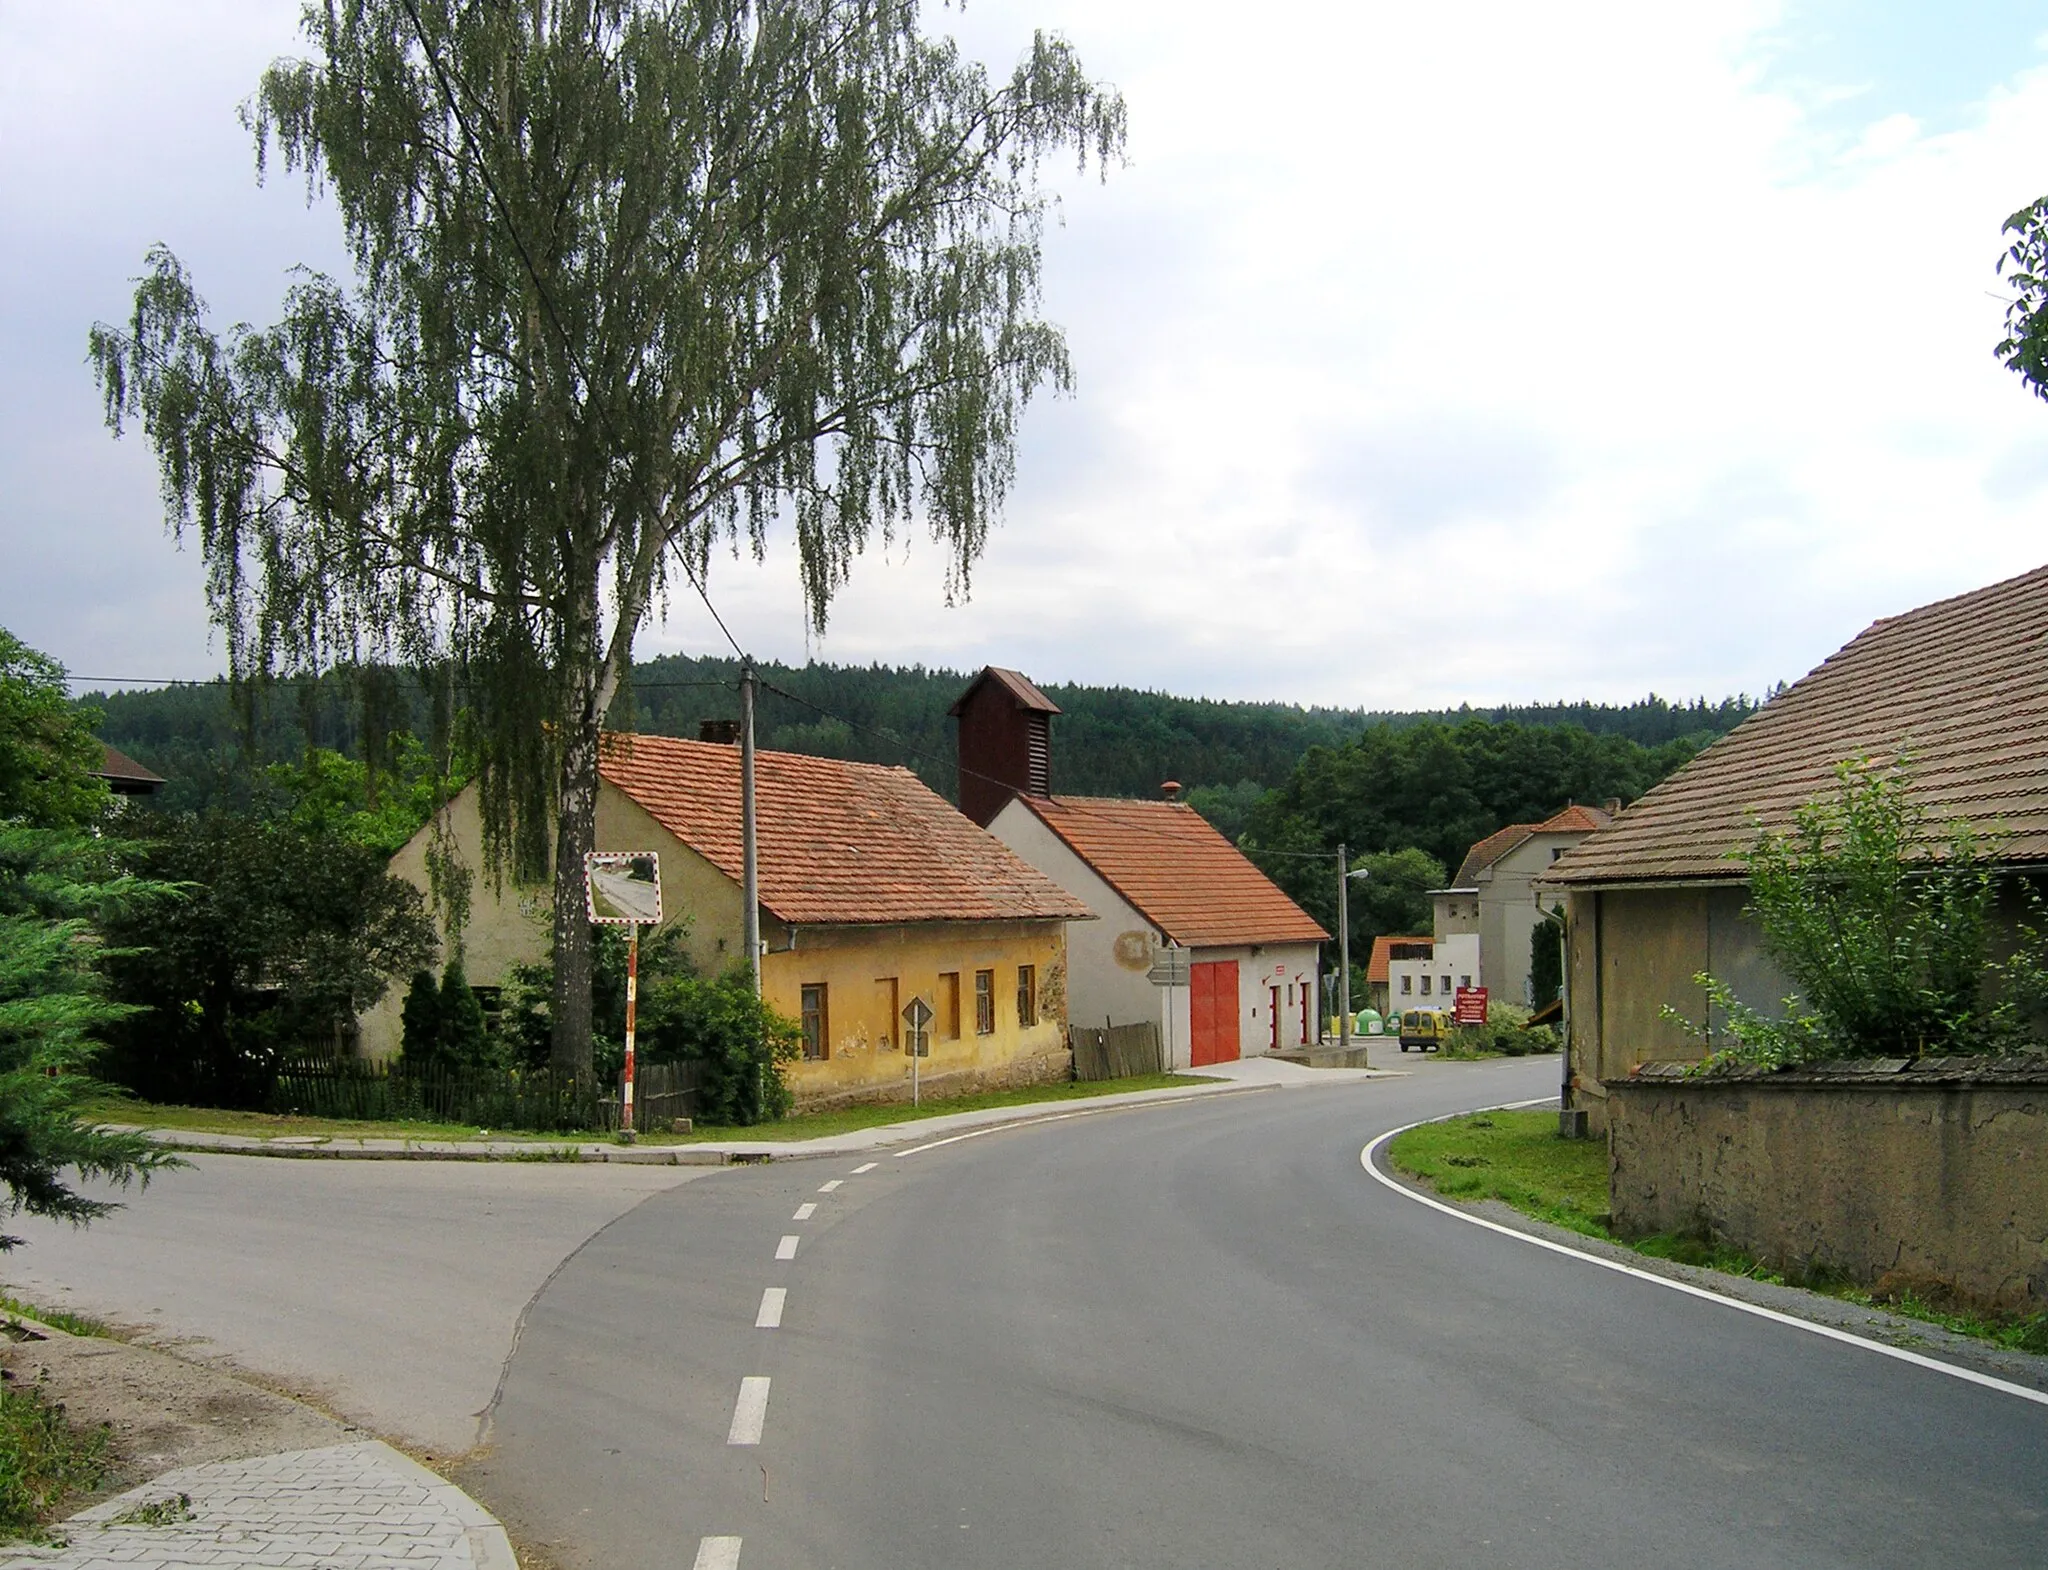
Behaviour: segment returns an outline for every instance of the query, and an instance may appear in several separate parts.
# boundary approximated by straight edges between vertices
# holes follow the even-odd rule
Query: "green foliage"
[[[1563,959],[1561,944],[1563,925],[1561,908],[1554,908],[1547,917],[1531,929],[1530,968],[1529,972],[1533,1006],[1539,1010],[1558,998],[1562,989]]]
[[[801,1027],[754,995],[748,971],[738,966],[717,979],[676,978],[649,991],[639,1024],[638,1049],[650,1061],[693,1061],[701,1065],[696,1101],[698,1118],[709,1124],[744,1126],[783,1117],[793,1102],[782,1068],[801,1054]]]
[[[468,984],[460,954],[451,958],[443,974],[438,1001],[438,1033],[441,1055],[451,1066],[484,1067],[492,1061],[491,1044],[487,1036],[484,1013],[476,996]]]
[[[765,554],[770,523],[788,517],[815,625],[866,545],[922,522],[948,551],[948,593],[962,594],[1012,476],[1021,410],[1038,389],[1072,382],[1064,341],[1037,313],[1045,154],[1114,161],[1125,138],[1122,100],[1090,83],[1065,41],[1040,33],[1010,79],[996,86],[946,38],[922,34],[913,0],[506,6],[478,0],[365,0],[303,13],[315,58],[274,63],[245,111],[261,165],[274,154],[338,210],[356,274],[353,288],[310,274],[290,291],[279,327],[217,334],[190,277],[165,248],[150,252],[127,327],[95,326],[89,346],[112,427],[138,421],[156,451],[169,517],[199,534],[215,614],[238,674],[397,654],[417,666],[453,654],[471,718],[491,866],[538,876],[552,857],[556,881],[556,1057],[567,1071],[589,1073],[587,929],[567,916],[594,832],[597,730],[630,673],[634,636],[676,587],[701,586],[718,546]]]
[[[40,1385],[23,1386],[11,1382],[0,1386],[0,1535],[17,1536],[30,1533],[52,1518],[67,1495],[89,1492],[99,1485],[109,1469],[111,1433],[105,1426],[79,1430],[67,1422],[63,1405],[50,1401]]]
[[[2007,217],[2002,231],[2013,238],[1997,269],[2014,292],[2006,312],[2006,336],[1996,345],[1995,354],[2011,370],[2018,374],[2036,396],[2048,399],[2048,195]]]
[[[19,821],[47,828],[86,828],[101,821],[111,801],[105,782],[93,776],[103,767],[104,754],[93,732],[100,717],[97,710],[73,707],[68,698],[64,668],[53,659],[20,643],[11,633],[0,627],[0,823]]]
[[[1996,844],[1959,817],[1936,822],[1914,797],[1909,766],[1853,759],[1836,766],[1836,792],[1803,805],[1786,832],[1761,831],[1747,854],[1750,912],[1759,923],[1766,951],[1798,989],[1775,1020],[1740,1001],[1727,984],[1703,972],[1697,978],[1732,1043],[1715,1058],[1780,1066],[1841,1057],[1910,1057],[1995,1051],[2015,1044],[2048,999],[2048,936],[2041,927],[2041,901],[2029,885],[2021,888],[2033,920],[2018,923],[2016,952],[2002,961],[1991,958],[1991,939],[2002,882]],[[1667,1008],[1665,1016],[1704,1036],[1705,1028]]]
[[[1226,838],[1236,842],[1249,826],[1252,814],[1266,795],[1266,789],[1257,781],[1245,778],[1234,785],[1208,785],[1194,787],[1186,792],[1185,800]]]
[[[440,1039],[440,990],[431,970],[419,969],[413,973],[401,1006],[401,1053],[405,1060],[412,1062],[430,1061],[438,1054]]]
[[[408,974],[432,956],[437,940],[417,889],[389,874],[379,851],[296,825],[215,812],[194,816],[145,817],[136,865],[148,875],[183,885],[187,896],[165,909],[120,915],[107,929],[118,950],[107,964],[117,998],[143,1011],[119,1026],[107,1067],[111,1077],[149,1099],[260,1107],[281,1059],[293,1050],[334,1050],[357,1015],[380,999],[394,976]]]
[[[327,748],[311,747],[295,760],[271,764],[264,771],[267,784],[283,798],[283,811],[293,824],[313,835],[365,846],[388,857],[404,846],[463,785],[463,775],[439,771],[424,744],[403,731],[386,739],[386,771],[377,774],[364,762]]]

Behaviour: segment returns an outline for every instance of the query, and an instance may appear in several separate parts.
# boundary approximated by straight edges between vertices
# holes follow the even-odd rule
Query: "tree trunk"
[[[581,1085],[594,1077],[592,1014],[593,949],[584,882],[585,854],[595,848],[599,719],[585,712],[570,723],[562,752],[555,853],[553,948],[554,968],[551,1008],[551,1066],[559,1073],[573,1075]]]

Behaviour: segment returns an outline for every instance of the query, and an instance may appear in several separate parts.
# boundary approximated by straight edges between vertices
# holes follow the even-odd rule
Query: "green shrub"
[[[695,1104],[698,1120],[711,1124],[744,1126],[784,1116],[793,1102],[781,1067],[797,1057],[801,1049],[801,1027],[755,996],[747,970],[736,967],[714,981],[684,976],[660,984],[647,994],[639,1016],[636,1050],[649,1061],[691,1061],[700,1065]]]
[[[401,1008],[401,1051],[410,1062],[430,1061],[437,1054],[440,1032],[440,999],[437,985],[431,971],[421,968],[413,974]]]

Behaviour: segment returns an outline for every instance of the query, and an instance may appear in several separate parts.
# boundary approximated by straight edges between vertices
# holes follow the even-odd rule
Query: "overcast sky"
[[[1062,178],[1062,224],[1047,235],[1047,313],[1067,331],[1080,387],[1030,412],[1016,488],[964,606],[943,606],[941,551],[922,540],[861,562],[823,640],[808,640],[792,557],[714,563],[713,597],[755,654],[786,660],[1019,666],[1040,680],[1122,683],[1193,694],[1387,707],[1752,691],[1803,673],[1872,620],[2048,561],[2048,409],[1998,364],[2000,222],[2048,189],[2048,21],[2023,3],[1576,4],[1143,0],[976,0],[966,13],[927,13],[1005,71],[1039,25],[1060,30],[1130,104],[1130,162],[1104,185]],[[334,221],[285,178],[259,188],[235,109],[271,57],[296,50],[297,0],[0,0],[0,623],[85,676],[195,677],[219,671],[195,553],[172,547],[144,443],[105,434],[83,349],[93,319],[122,320],[146,246],[164,240],[185,260],[221,322],[273,319],[292,263],[342,267]],[[702,611],[684,604],[641,636],[642,653],[723,649]]]

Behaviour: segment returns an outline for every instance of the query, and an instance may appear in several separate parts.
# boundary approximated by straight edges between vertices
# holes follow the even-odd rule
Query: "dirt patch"
[[[10,1382],[41,1385],[49,1400],[62,1403],[71,1422],[83,1426],[106,1425],[110,1432],[112,1467],[97,1497],[117,1493],[169,1470],[190,1465],[331,1445],[362,1437],[362,1431],[279,1394],[254,1386],[207,1365],[189,1362],[152,1348],[99,1337],[83,1338],[28,1320],[21,1321],[38,1338],[0,1342],[0,1368]]]

